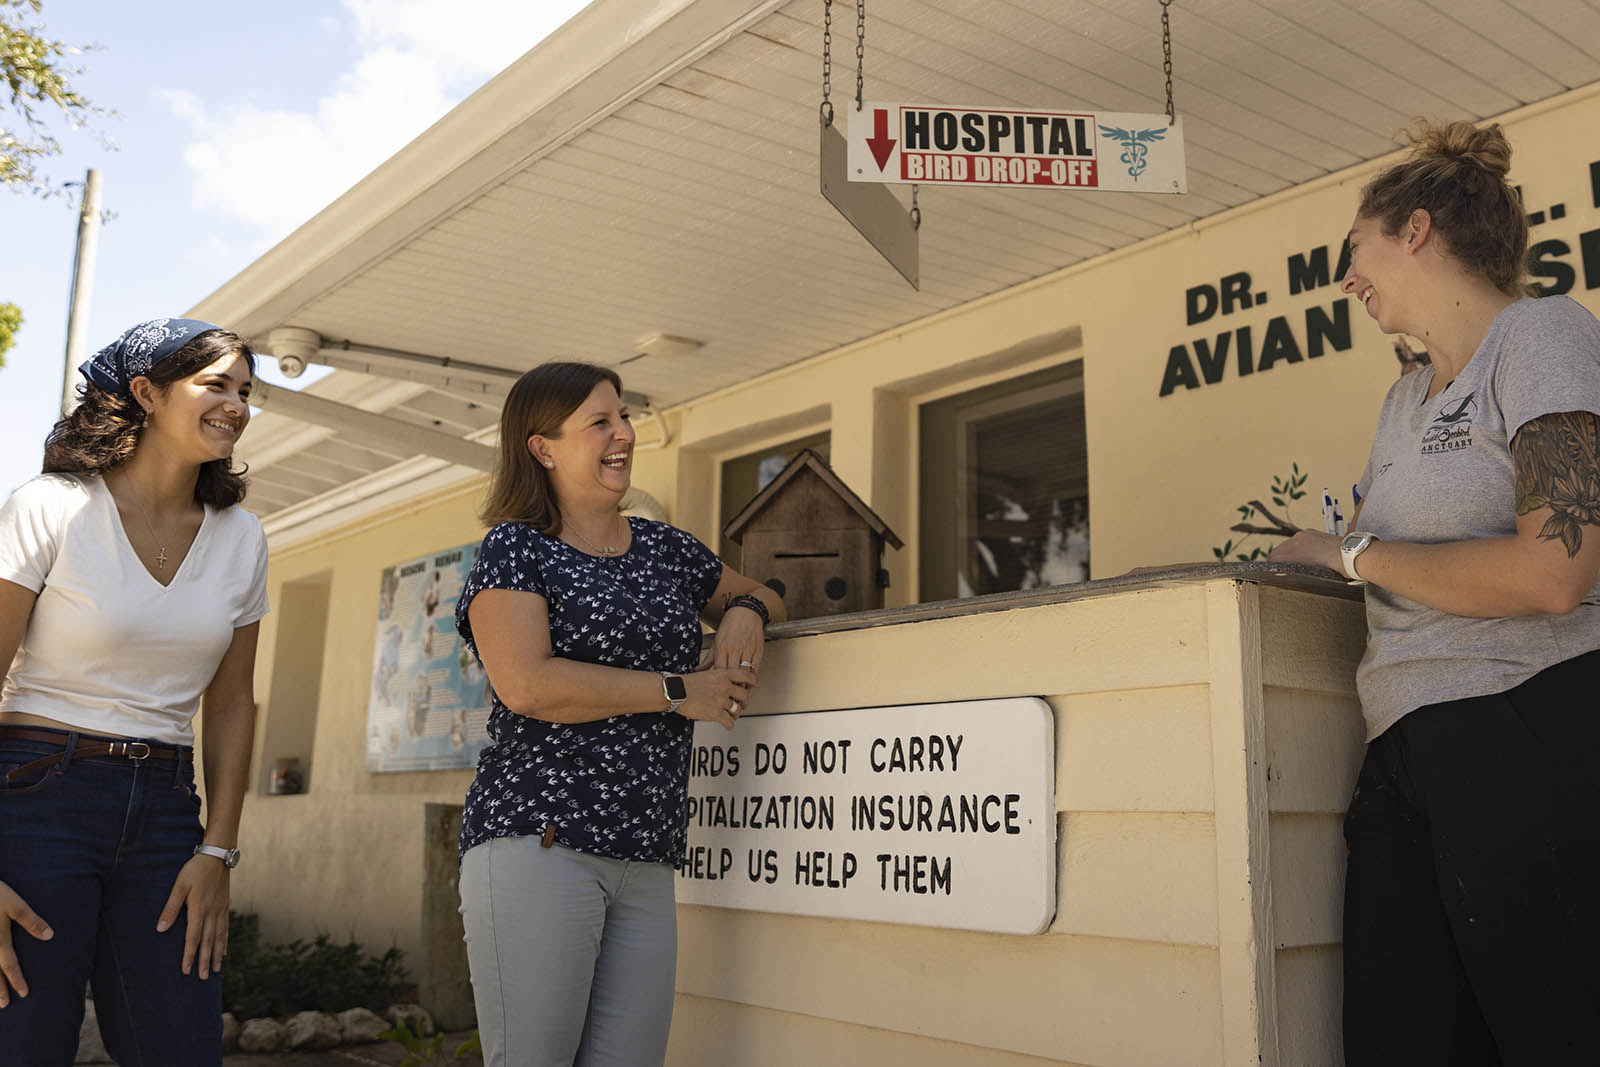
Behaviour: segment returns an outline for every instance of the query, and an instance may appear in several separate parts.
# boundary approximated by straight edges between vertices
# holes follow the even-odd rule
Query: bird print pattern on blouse
[[[547,722],[511,712],[491,689],[490,742],[483,750],[463,810],[460,853],[492,838],[542,835],[553,826],[554,840],[574,850],[612,858],[679,864],[685,848],[687,775],[693,723],[679,714],[653,713],[619,715],[591,722],[568,724]],[[723,562],[695,537],[667,524],[630,516],[631,545],[620,557],[588,555],[523,523],[501,523],[487,533],[455,609],[459,633],[474,657],[478,655],[467,612],[475,595],[486,588],[534,592],[547,600],[553,655],[572,660],[640,671],[690,673],[698,664],[702,642],[699,616],[722,578]]]

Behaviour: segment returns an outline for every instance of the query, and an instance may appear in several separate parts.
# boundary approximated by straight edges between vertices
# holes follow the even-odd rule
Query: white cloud
[[[357,57],[350,69],[333,77],[329,91],[308,111],[204,100],[190,92],[162,91],[159,95],[192,133],[183,157],[192,174],[192,204],[197,210],[241,223],[258,235],[256,253],[280,240],[435,122],[485,81],[515,60],[585,5],[582,0],[342,0],[355,36]]]

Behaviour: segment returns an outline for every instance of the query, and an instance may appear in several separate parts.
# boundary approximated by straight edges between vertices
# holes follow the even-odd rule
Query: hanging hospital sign
[[[1072,189],[1169,194],[1186,193],[1187,185],[1182,120],[1171,124],[1165,114],[1094,112],[1052,112],[1013,108],[959,108],[903,103],[866,102],[859,110],[848,104],[848,175],[851,182]]]
[[[741,719],[731,732],[713,723],[696,723],[689,779],[687,849],[676,883],[679,902],[759,911],[1020,934],[1041,933],[1055,913],[1056,835],[1052,710],[1042,698],[1005,699],[757,716]]]

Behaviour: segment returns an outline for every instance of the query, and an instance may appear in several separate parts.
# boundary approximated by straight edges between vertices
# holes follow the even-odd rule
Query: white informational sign
[[[369,701],[365,767],[374,772],[474,768],[478,753],[488,741],[486,726],[490,705],[486,675],[460,639],[455,626],[455,606],[478,552],[477,542],[396,564],[382,571]]]
[[[1170,124],[1166,114],[1094,112],[1052,112],[1013,108],[961,108],[905,103],[866,102],[858,112],[851,104],[840,109],[848,115],[848,175],[850,181],[931,185],[1048,188],[1174,194],[1188,191],[1182,120]]]
[[[1046,930],[1055,912],[1056,826],[1052,710],[1042,698],[1005,699],[760,716],[740,720],[732,731],[704,721],[696,725],[689,783],[688,851],[676,885],[681,903],[1029,935]]]

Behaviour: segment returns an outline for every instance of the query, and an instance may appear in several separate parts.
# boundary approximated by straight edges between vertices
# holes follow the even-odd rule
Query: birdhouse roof
[[[829,488],[880,537],[897,549],[903,547],[902,542],[880,517],[867,506],[837,475],[817,453],[809,449],[802,449],[765,488],[753,498],[728,522],[723,531],[724,535],[738,544],[745,529],[778,495],[790,483],[804,471],[810,470]]]

